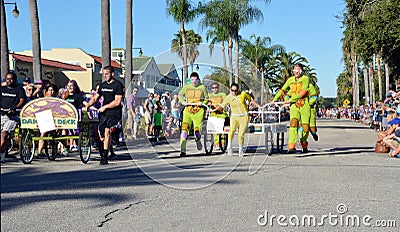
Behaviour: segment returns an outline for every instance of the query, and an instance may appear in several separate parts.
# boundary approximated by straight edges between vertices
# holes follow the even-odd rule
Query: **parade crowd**
[[[89,119],[99,119],[99,123],[92,123],[90,134],[93,148],[98,148],[102,157],[101,164],[106,164],[108,159],[114,157],[113,147],[126,140],[138,140],[146,137],[154,141],[158,141],[163,138],[180,138],[181,150],[180,156],[186,156],[186,145],[188,136],[192,130],[198,150],[201,150],[201,126],[205,116],[211,112],[212,116],[225,119],[228,115],[225,107],[229,106],[230,129],[228,133],[228,140],[219,141],[215,138],[216,147],[228,143],[228,154],[232,155],[232,141],[238,129],[239,156],[244,156],[243,143],[244,137],[249,123],[256,123],[261,121],[259,114],[247,113],[266,106],[260,106],[247,91],[239,91],[239,84],[233,83],[230,87],[230,95],[219,91],[219,83],[213,82],[209,93],[206,87],[201,84],[198,74],[194,72],[190,76],[191,82],[183,87],[179,93],[149,93],[147,98],[138,98],[138,88],[133,88],[131,92],[125,95],[125,90],[120,82],[113,79],[113,69],[109,66],[109,75],[104,77],[106,81],[98,85],[89,92],[83,92],[75,80],[69,80],[66,86],[60,89],[50,83],[46,83],[40,80],[33,83],[29,78],[25,78],[22,86],[17,85],[17,78],[14,72],[7,73],[6,79],[1,83],[2,96],[0,100],[2,137],[1,149],[2,161],[5,153],[4,143],[6,132],[13,132],[18,125],[18,114],[16,110],[28,102],[39,98],[54,97],[61,98],[72,104],[80,113],[83,109]],[[400,110],[400,92],[389,91],[385,99],[370,105],[365,105],[355,108],[343,108],[321,109],[316,106],[318,95],[315,89],[316,83],[311,83],[308,77],[302,74],[302,64],[296,64],[293,70],[294,74],[276,94],[273,101],[266,105],[273,108],[275,102],[282,101],[288,105],[282,108],[280,114],[281,120],[289,120],[290,127],[289,132],[288,153],[295,152],[298,136],[303,152],[308,152],[308,135],[311,134],[314,140],[318,141],[316,118],[345,118],[368,125],[373,129],[379,132],[378,141],[386,144],[391,149],[390,156],[399,156],[400,126],[398,129]],[[71,152],[79,151],[76,142],[72,139],[68,141],[62,141],[62,154],[66,156]],[[38,148],[35,154],[36,158],[43,157],[43,141],[39,141]],[[264,122],[276,122],[278,116],[270,114],[270,118],[263,118]],[[79,134],[79,128],[75,130],[64,130],[63,134]],[[98,137],[105,138],[100,145]]]

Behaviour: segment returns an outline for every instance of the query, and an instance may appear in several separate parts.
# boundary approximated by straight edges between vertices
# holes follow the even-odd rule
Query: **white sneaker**
[[[243,147],[239,147],[239,157],[243,157],[244,156]]]
[[[232,156],[233,155],[233,151],[231,147],[229,148],[227,148],[227,155]]]
[[[70,152],[77,152],[78,151],[78,147],[76,146],[72,146],[70,150]]]

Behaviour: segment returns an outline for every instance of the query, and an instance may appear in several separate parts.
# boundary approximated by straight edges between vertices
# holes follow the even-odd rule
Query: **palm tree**
[[[111,64],[111,44],[110,23],[110,1],[108,0],[101,0],[101,20],[102,40],[102,68]]]
[[[215,28],[207,31],[206,36],[207,43],[210,39],[211,40],[209,44],[210,51],[210,55],[212,55],[214,48],[216,43],[221,43],[221,47],[223,59],[223,68],[226,74],[227,65],[226,64],[225,44],[225,41],[227,41],[229,36],[226,30],[223,29],[225,28],[220,28],[221,30],[219,31]]]
[[[238,82],[239,72],[239,45],[240,37],[239,35],[240,29],[254,21],[263,21],[263,15],[262,11],[258,8],[250,4],[251,0],[230,0],[235,1],[232,6],[234,7],[229,10],[233,10],[233,15],[232,22],[230,25],[230,30],[231,34],[235,41],[235,55],[236,59],[235,72],[235,82]],[[266,4],[270,2],[270,0],[263,0]]]
[[[306,65],[305,67],[304,65],[304,70],[303,74],[309,77],[312,84],[316,84],[318,81],[317,75],[314,68],[312,68],[308,65]],[[316,86],[315,86],[316,88],[318,87]]]
[[[125,93],[129,95],[132,91],[131,81],[132,79],[132,56],[133,34],[132,13],[132,0],[126,0],[126,38],[125,69]]]
[[[279,61],[279,65],[281,69],[283,76],[285,82],[292,74],[293,68],[293,66],[297,63],[304,63],[302,64],[308,63],[307,59],[299,54],[295,52],[291,52],[289,53],[282,53],[278,54],[277,58]]]
[[[262,86],[261,91],[263,97],[264,95],[265,90],[264,87],[266,83],[264,76],[266,67],[266,63],[271,60],[274,55],[284,52],[283,46],[279,45],[271,45],[271,37],[262,37],[252,34],[250,38],[253,42],[245,39],[241,41],[242,55],[246,57],[252,61],[255,67],[255,72],[253,72],[254,76],[258,79],[258,74],[261,73],[261,80]],[[268,99],[268,90],[266,93],[266,98]],[[263,98],[261,100],[263,104]]]
[[[4,2],[5,1],[1,0],[1,47],[1,74],[0,78],[4,78],[6,74],[9,70],[9,57],[8,50],[9,52],[8,45],[7,26],[6,22],[6,18]]]
[[[229,66],[228,70],[229,82],[229,86],[232,82],[233,68],[232,55],[233,41],[232,37],[231,28],[229,27],[231,19],[233,18],[233,11],[228,9],[232,8],[232,2],[229,0],[212,0],[205,5],[200,8],[200,10],[204,17],[200,21],[200,25],[203,29],[207,27],[211,28],[207,32],[207,41],[212,38],[210,45],[210,55],[214,47],[215,43],[222,42],[222,47],[224,70],[227,70],[226,66],[225,49],[225,41],[227,41],[228,47],[228,54]]]
[[[181,27],[180,30],[180,34],[182,38],[182,44],[183,66],[183,75],[185,80],[188,76],[187,63],[188,56],[187,51],[187,40],[186,36],[185,23],[187,23],[193,21],[195,17],[199,14],[199,10],[195,8],[192,6],[190,1],[188,0],[166,0],[167,8],[167,14],[173,17],[175,22],[180,23]]]
[[[33,64],[33,73],[34,81],[42,80],[42,76],[41,57],[41,47],[40,38],[39,21],[38,14],[37,1],[35,0],[29,0],[30,17],[31,21],[32,38],[32,42]]]
[[[193,63],[194,65],[196,59],[199,55],[198,46],[202,41],[202,39],[200,35],[196,33],[192,30],[188,30],[187,32],[186,30],[187,44],[187,58],[191,67],[192,72],[193,70]],[[179,57],[183,60],[184,58],[184,52],[183,54],[184,48],[181,33],[182,32],[177,32],[179,33],[176,33],[174,38],[171,43],[171,51],[177,53]]]
[[[193,66],[195,62],[195,61],[200,54],[198,50],[198,46],[202,41],[202,36],[196,33],[192,30],[189,30],[187,34],[187,50],[188,60],[191,67],[192,72],[193,70]]]

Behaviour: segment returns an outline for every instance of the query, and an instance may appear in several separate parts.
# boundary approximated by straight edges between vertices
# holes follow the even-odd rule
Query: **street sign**
[[[348,104],[349,106],[350,101],[347,99],[346,98],[343,102],[343,104],[347,106]]]

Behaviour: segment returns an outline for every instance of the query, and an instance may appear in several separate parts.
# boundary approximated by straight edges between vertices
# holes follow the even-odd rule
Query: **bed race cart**
[[[56,159],[58,154],[60,153],[58,143],[63,140],[74,139],[78,139],[78,151],[80,158],[83,163],[86,163],[90,160],[91,148],[89,133],[89,123],[97,121],[88,119],[87,116],[80,111],[78,112],[74,106],[62,99],[50,97],[40,98],[29,102],[21,109],[20,116],[20,132],[19,153],[23,163],[28,164],[32,162],[35,150],[39,140],[44,140],[44,151],[48,159],[52,161]],[[72,135],[63,135],[62,130],[75,130]],[[40,133],[45,133],[45,136],[41,137]]]

